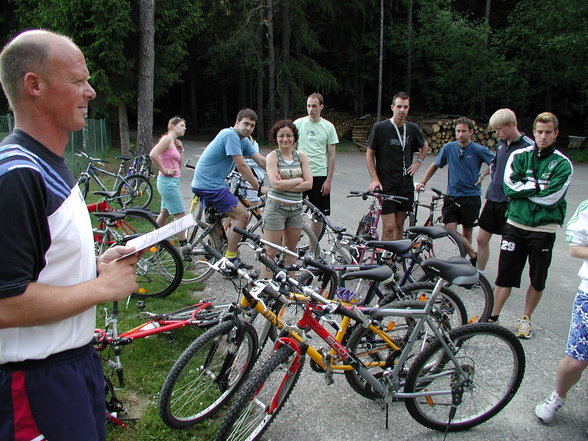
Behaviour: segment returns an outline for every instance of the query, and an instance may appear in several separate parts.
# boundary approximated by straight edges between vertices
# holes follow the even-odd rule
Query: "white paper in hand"
[[[187,215],[151,232],[142,235],[130,240],[126,244],[126,246],[131,246],[135,248],[135,252],[138,252],[174,235],[181,231],[185,230],[194,225],[194,220],[191,215]],[[133,252],[120,257],[119,260],[135,253]]]

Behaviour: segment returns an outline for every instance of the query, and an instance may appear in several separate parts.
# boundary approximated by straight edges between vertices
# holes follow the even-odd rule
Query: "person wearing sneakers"
[[[227,215],[232,218],[232,225],[245,230],[249,217],[249,213],[244,205],[229,190],[225,184],[226,176],[234,165],[254,190],[262,192],[262,188],[245,160],[245,156],[251,157],[259,166],[265,169],[266,163],[265,157],[255,150],[250,140],[256,124],[257,114],[251,109],[247,108],[240,111],[237,116],[234,126],[220,131],[203,152],[196,166],[194,176],[191,185],[193,193],[205,202],[206,207],[212,206],[219,212]],[[238,262],[237,249],[241,236],[231,229],[228,238],[227,249],[224,256],[246,268],[251,266]]]
[[[504,193],[503,187],[505,164],[513,151],[532,145],[533,140],[518,131],[516,114],[510,109],[503,108],[496,111],[489,120],[489,129],[494,129],[500,141],[496,149],[496,155],[489,170],[480,174],[481,180],[491,171],[491,180],[486,195],[486,201],[478,220],[479,230],[477,234],[477,268],[483,275],[490,255],[489,243],[493,234],[501,235],[506,221],[506,211],[508,204],[508,200]]]
[[[573,170],[570,160],[555,148],[555,143],[558,133],[558,118],[551,113],[545,112],[537,116],[533,125],[534,145],[513,152],[507,162],[504,175],[504,191],[509,200],[506,214],[507,220],[503,230],[499,259],[498,274],[495,282],[493,311],[490,320],[496,322],[505,303],[511,293],[512,287],[520,287],[521,275],[528,257],[530,282],[526,293],[523,316],[518,321],[517,336],[521,338],[530,338],[532,334],[531,316],[540,301],[545,285],[551,260],[556,228],[563,223],[566,211],[566,203],[565,196],[571,181]]]
[[[570,255],[577,258],[583,259],[583,263],[578,274],[581,280],[573,305],[567,344],[564,357],[559,363],[557,369],[555,389],[548,398],[536,406],[535,411],[536,416],[544,423],[549,424],[554,420],[558,411],[563,406],[569,391],[580,379],[588,364],[588,323],[585,318],[588,314],[588,200],[584,200],[579,206],[567,225],[566,240],[569,244]]]

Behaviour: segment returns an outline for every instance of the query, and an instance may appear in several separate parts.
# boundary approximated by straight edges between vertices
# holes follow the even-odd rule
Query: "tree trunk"
[[[137,154],[147,154],[150,150],[152,146],[153,126],[153,97],[154,75],[155,56],[154,45],[154,20],[155,0],[140,0],[140,48],[139,67],[138,90],[138,107],[137,111],[138,115],[137,128]]]
[[[412,64],[412,48],[413,26],[413,0],[409,0],[408,4],[407,15],[407,35],[406,58],[406,80],[405,89],[406,93],[410,95],[411,91]]]
[[[271,124],[275,119],[275,58],[273,18],[273,0],[267,0],[267,24],[268,54],[268,102],[269,120]]]
[[[289,87],[290,83],[289,66],[290,44],[290,35],[289,4],[288,2],[284,2],[281,7],[282,11],[281,17],[282,33],[283,70],[281,77],[282,79],[280,88],[282,116],[285,120],[289,118],[289,95],[290,89]]]
[[[121,145],[121,156],[129,156],[130,142],[128,116],[127,107],[126,103],[120,102],[118,108],[119,130]]]
[[[260,59],[259,66],[259,70],[257,73],[257,84],[256,91],[257,95],[256,99],[257,103],[257,115],[258,119],[257,124],[257,138],[259,141],[263,141],[266,139],[265,134],[264,109],[264,101],[263,92],[264,88],[263,81],[263,65]]]
[[[380,0],[380,29],[379,52],[378,80],[377,112],[377,121],[380,121],[381,116],[382,104],[382,92],[383,70],[383,55],[384,15],[384,0]]]
[[[198,105],[196,93],[197,87],[196,69],[192,69],[189,71],[190,83],[190,88],[189,92],[190,96],[190,100],[189,107],[190,111],[191,127],[190,126],[191,132],[196,133],[199,129],[198,112]]]

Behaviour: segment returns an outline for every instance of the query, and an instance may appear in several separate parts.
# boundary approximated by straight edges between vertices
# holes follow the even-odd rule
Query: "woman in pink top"
[[[156,221],[160,227],[166,224],[170,215],[174,215],[174,220],[185,216],[185,210],[183,200],[180,189],[180,169],[182,161],[183,151],[183,146],[181,142],[178,138],[184,135],[186,130],[186,121],[182,118],[177,116],[169,120],[168,125],[168,132],[161,137],[159,141],[153,148],[150,153],[150,158],[159,170],[157,181],[157,187],[161,197],[161,211]],[[186,233],[183,231],[177,234],[181,245],[186,245]]]

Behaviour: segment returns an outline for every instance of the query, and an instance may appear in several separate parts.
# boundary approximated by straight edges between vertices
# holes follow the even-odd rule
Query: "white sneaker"
[[[559,409],[563,406],[565,401],[559,397],[559,396],[554,390],[549,397],[545,400],[536,406],[535,411],[536,416],[544,423],[547,424],[553,422]]]

